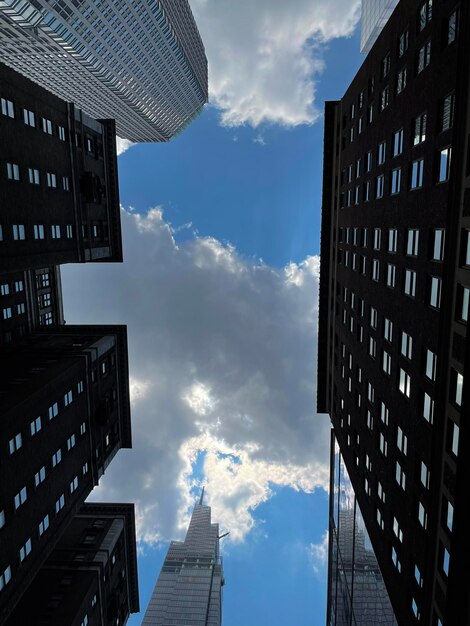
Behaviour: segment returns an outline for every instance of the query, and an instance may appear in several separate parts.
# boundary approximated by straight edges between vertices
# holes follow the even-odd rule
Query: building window
[[[387,276],[386,283],[387,287],[394,288],[396,283],[396,266],[392,264],[387,264]]]
[[[13,235],[13,239],[16,241],[21,240],[21,241],[25,240],[25,226],[22,224],[13,224],[12,227]]]
[[[62,178],[62,182],[63,190],[68,191],[70,190],[69,182],[69,178],[67,176],[63,176]]]
[[[422,188],[423,184],[424,163],[424,159],[419,159],[412,162],[411,171],[411,183],[410,187],[412,190]]]
[[[404,433],[400,426],[398,426],[397,429],[397,447],[400,452],[405,456],[407,455],[407,437]]]
[[[42,536],[44,533],[49,527],[50,523],[48,514],[46,514],[44,518],[41,521],[38,526],[38,530],[39,536]]]
[[[83,466],[82,467],[82,475],[85,475],[88,471],[88,462],[85,462]]]
[[[6,307],[4,308],[3,309],[3,319],[8,319],[12,318],[12,311],[11,307]]]
[[[368,151],[366,155],[366,172],[368,173],[371,171],[372,167],[372,151]]]
[[[392,561],[395,567],[400,574],[401,571],[401,562],[399,561],[397,553],[394,547],[392,547]]]
[[[40,469],[35,475],[35,484],[36,488],[40,484],[45,480],[46,474],[45,466],[44,466],[40,468]]]
[[[422,3],[419,9],[419,18],[418,31],[421,32],[425,28],[432,18],[432,0],[427,0]]]
[[[426,359],[425,374],[428,379],[434,382],[436,378],[437,358],[436,354],[428,349],[426,351]]]
[[[423,409],[423,417],[431,424],[433,423],[434,401],[429,394],[425,393],[424,392]]]
[[[48,411],[49,420],[51,420],[58,415],[58,403],[56,402],[49,406]]]
[[[430,472],[428,468],[424,462],[421,462],[421,467],[420,476],[421,484],[427,489],[429,489],[430,481]]]
[[[401,168],[397,168],[393,170],[392,169],[391,186],[391,194],[396,194],[400,192],[401,186]]]
[[[28,538],[24,545],[21,547],[19,552],[20,562],[23,562],[27,556],[31,553],[32,547],[32,545],[31,538]]]
[[[383,371],[388,375],[392,374],[391,373],[391,368],[392,362],[391,355],[387,352],[384,349],[383,354]]]
[[[388,444],[383,433],[380,433],[379,438],[379,448],[381,453],[386,457],[387,457],[388,451]]]
[[[42,130],[47,134],[52,135],[53,133],[53,128],[52,121],[46,118],[42,118]]]
[[[55,506],[55,510],[56,514],[58,513],[64,508],[65,504],[65,494],[61,494],[59,498],[56,501]]]
[[[396,79],[396,92],[398,96],[405,88],[407,83],[407,69],[406,67],[404,68],[398,72]]]
[[[378,260],[373,258],[372,263],[372,280],[378,282],[380,277],[380,265]]]
[[[376,342],[374,338],[370,336],[369,341],[369,355],[373,358],[375,359],[376,355]]]
[[[377,522],[381,530],[384,530],[385,524],[384,526],[384,521],[383,516],[379,508],[377,508]]]
[[[402,467],[398,461],[396,463],[396,476],[395,474],[396,481],[400,487],[404,490],[405,490],[406,486],[406,475]]]
[[[42,426],[42,421],[40,416],[39,416],[30,423],[30,428],[31,436],[33,436],[36,434],[41,430]]]
[[[73,225],[69,224],[67,224],[66,227],[66,236],[68,239],[72,239],[73,237]]]
[[[403,533],[401,529],[400,528],[398,521],[396,517],[394,517],[393,520],[392,528],[395,535],[402,544],[403,541]]]
[[[418,256],[419,234],[419,230],[415,229],[408,229],[407,238],[407,245],[406,254],[409,256]]]
[[[449,180],[450,176],[451,159],[452,149],[451,147],[446,147],[440,151],[439,165],[438,178],[438,182],[445,182]]]
[[[419,501],[418,508],[418,519],[423,529],[427,529],[427,513],[425,509],[423,504]]]
[[[60,225],[51,225],[51,229],[52,239],[60,239],[61,237],[61,232]]]
[[[78,486],[78,476],[75,476],[73,480],[71,481],[69,486],[70,494],[72,494],[77,490]]]
[[[85,434],[86,430],[86,423],[84,422],[82,422],[80,426],[80,435],[81,435]]]
[[[386,86],[382,91],[380,97],[380,110],[383,111],[387,106],[388,108],[390,97],[390,91],[389,86]]]
[[[374,107],[373,103],[372,103],[368,105],[367,112],[367,116],[368,124],[370,124],[373,122],[374,114]]]
[[[432,260],[437,261],[443,261],[444,257],[445,233],[445,229],[434,229],[434,239]]]
[[[381,165],[385,163],[386,155],[386,142],[384,141],[379,144],[378,149],[378,158],[377,156],[378,161],[378,165]]]
[[[73,394],[71,389],[64,394],[64,406],[67,406],[72,403],[73,399]]]
[[[442,282],[440,278],[432,276],[430,280],[429,305],[435,308],[439,309],[441,301]]]
[[[62,459],[62,455],[60,447],[52,456],[52,467],[54,467],[60,463]]]
[[[455,10],[449,17],[447,23],[447,45],[451,44],[456,40],[458,31],[458,16],[459,18],[458,10]]]
[[[445,547],[443,551],[442,562],[442,569],[445,575],[448,576],[449,570],[450,559],[450,555],[447,549]]]
[[[364,128],[364,119],[361,115],[358,120],[358,134],[360,134],[363,132]]]
[[[377,309],[376,309],[373,307],[371,307],[370,310],[370,324],[371,328],[375,329],[377,328],[378,316]]]
[[[401,58],[405,53],[408,48],[409,36],[408,29],[405,29],[400,35],[398,41],[398,57]]]
[[[448,501],[447,502],[446,526],[451,533],[453,529],[453,520],[454,508],[452,504]]]
[[[75,435],[76,434],[72,434],[67,440],[67,450],[69,451],[74,447],[76,442]]]
[[[381,229],[379,228],[374,228],[374,232],[373,245],[374,250],[380,250],[381,244]]]
[[[19,433],[9,440],[9,452],[11,456],[13,454],[17,451],[22,447],[22,437],[21,433]]]
[[[454,116],[455,100],[455,95],[456,94],[452,93],[447,95],[444,99],[442,104],[441,115],[441,131],[445,131],[453,127]]]
[[[20,168],[18,164],[14,163],[7,162],[7,176],[9,180],[13,180],[18,181],[20,180]]]
[[[57,179],[56,174],[48,172],[47,171],[46,176],[47,186],[50,188],[57,188]]]
[[[7,99],[3,98],[0,99],[1,105],[1,111],[3,115],[11,118],[15,118],[14,103],[11,101]]]
[[[27,499],[27,489],[25,485],[15,496],[14,498],[14,502],[15,510],[17,510]]]
[[[410,360],[411,360],[412,356],[412,338],[410,335],[403,331],[402,333],[401,350],[401,354],[406,358]]]
[[[393,150],[393,156],[395,157],[403,153],[403,139],[404,138],[403,129],[400,129],[394,133]]]
[[[460,408],[462,401],[462,395],[464,378],[462,374],[451,368],[451,401],[455,403]]]
[[[412,600],[412,609],[414,616],[416,620],[420,620],[420,613],[419,608],[415,599],[413,597]]]
[[[411,379],[409,374],[404,370],[400,367],[399,376],[399,391],[404,395],[409,398],[411,390]]]
[[[59,138],[61,141],[65,141],[65,128],[59,125],[58,128],[58,134]]]
[[[364,183],[364,193],[363,202],[368,202],[370,201],[371,183],[369,180]]]
[[[39,170],[37,169],[32,168],[28,168],[28,179],[30,184],[39,185],[40,183],[40,177]]]
[[[415,146],[425,141],[426,137],[427,117],[427,112],[424,112],[418,116],[414,121],[414,128],[413,145]]]
[[[469,315],[470,293],[470,289],[461,285],[458,285],[458,293],[457,318],[460,322],[467,323]]]
[[[404,293],[411,297],[415,297],[416,293],[416,272],[412,270],[406,269],[405,274]]]
[[[83,380],[82,380],[77,383],[77,393],[80,394],[84,391],[84,385]]]
[[[23,118],[25,125],[32,126],[30,127],[34,127],[36,126],[35,113],[32,111],[25,109],[23,111]]]
[[[429,40],[420,48],[418,52],[417,71],[418,74],[422,72],[430,63],[431,57],[431,41]]]
[[[391,65],[391,56],[389,51],[382,60],[381,68],[382,70],[382,78],[384,78],[389,74]]]
[[[376,198],[379,199],[383,197],[384,193],[384,174],[377,176],[376,183]]]

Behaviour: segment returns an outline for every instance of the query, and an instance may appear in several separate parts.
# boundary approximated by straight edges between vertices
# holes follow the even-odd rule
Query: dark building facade
[[[328,605],[327,626],[396,626],[396,622],[382,575],[369,538],[362,514],[337,443],[332,431],[331,454],[329,536]]]
[[[6,626],[108,626],[125,625],[130,614],[139,611],[134,505],[130,504],[115,504],[89,503],[80,508],[40,571],[8,620]]]
[[[11,343],[32,332],[37,327],[64,324],[60,270],[60,266],[51,266],[37,269],[12,271],[0,273],[0,346]]]
[[[326,103],[325,115],[324,179],[322,221],[319,342],[318,410],[330,414],[341,452],[399,624],[449,625],[470,623],[467,563],[469,536],[465,527],[468,505],[469,423],[461,417],[469,413],[469,345],[467,326],[470,295],[470,162],[468,157],[470,64],[469,3],[452,0],[401,0],[341,101]]]
[[[73,262],[98,261],[122,261],[122,250],[115,131],[114,120],[94,120],[72,104],[62,100],[0,62],[0,204],[2,208],[0,219],[0,272],[26,270]]]
[[[6,618],[34,577],[118,450],[131,447],[129,387],[126,328],[122,326],[67,326],[38,328],[32,335],[0,350],[0,411],[2,418],[0,426],[1,469],[0,496],[0,623]]]

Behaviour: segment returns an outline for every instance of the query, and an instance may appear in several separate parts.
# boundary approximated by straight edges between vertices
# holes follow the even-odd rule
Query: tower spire
[[[202,489],[200,497],[199,502],[198,504],[202,506],[203,504],[203,500],[205,488],[205,486],[203,486]]]

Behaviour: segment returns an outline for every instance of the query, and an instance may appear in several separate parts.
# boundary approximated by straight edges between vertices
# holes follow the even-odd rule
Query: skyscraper
[[[187,0],[132,1],[119,0],[96,2],[85,0],[0,0],[0,45],[4,62],[67,101],[71,101],[94,118],[115,118],[118,136],[134,141],[168,141],[198,114],[208,99],[207,62],[202,41]]]
[[[163,626],[169,624],[190,624],[194,626],[220,626],[222,619],[222,588],[224,584],[222,560],[219,554],[219,525],[211,523],[211,508],[203,504],[204,489],[194,509],[184,542],[172,541],[153,592],[143,621],[142,626]]]
[[[368,53],[372,47],[381,31],[391,15],[399,0],[362,0],[361,19],[361,52]]]
[[[469,623],[468,560],[470,537],[468,531],[469,415],[470,340],[468,333],[470,290],[470,167],[467,147],[470,128],[470,4],[454,0],[401,0],[340,102],[327,102],[325,114],[325,143],[320,290],[318,410],[330,413],[335,433],[398,623],[432,626]]]

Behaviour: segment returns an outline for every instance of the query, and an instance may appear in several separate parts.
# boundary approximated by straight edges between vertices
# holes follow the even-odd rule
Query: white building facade
[[[211,523],[211,508],[202,504],[202,494],[199,503],[195,506],[184,542],[172,541],[145,614],[142,626],[188,625],[195,626],[220,626],[222,621],[222,587],[224,583],[222,563],[219,553],[219,525]]]
[[[208,99],[207,61],[203,44],[187,0],[0,0],[0,42],[2,61],[63,99],[70,101],[96,119],[115,118],[118,136],[136,142],[168,140],[183,129],[200,111]]]
[[[361,53],[368,53],[400,0],[362,0],[361,27]]]

